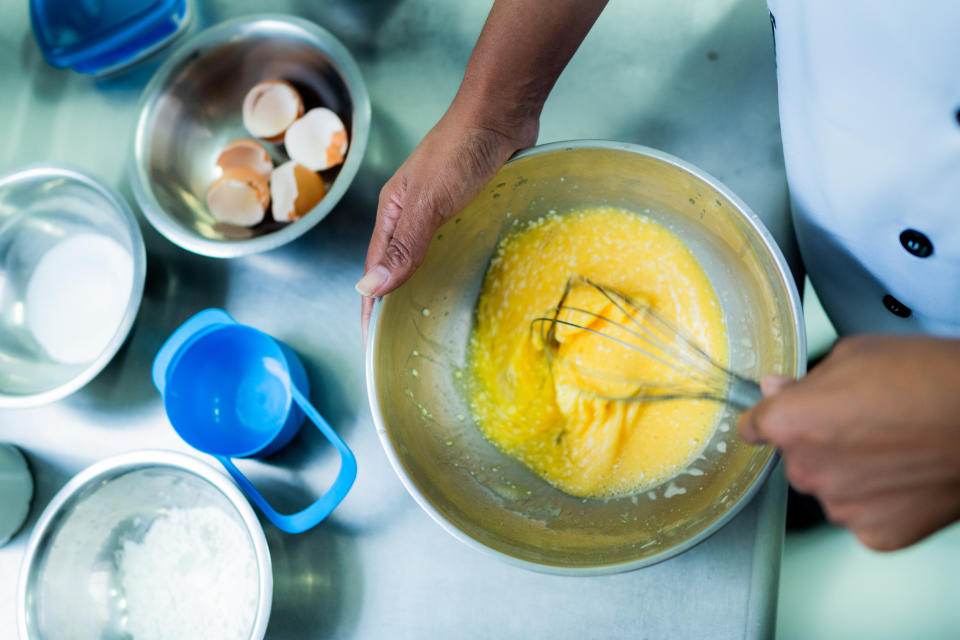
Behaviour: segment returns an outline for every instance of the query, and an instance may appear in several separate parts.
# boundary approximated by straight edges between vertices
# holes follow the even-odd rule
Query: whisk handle
[[[728,404],[741,411],[746,411],[752,407],[763,399],[763,394],[760,386],[757,382],[744,378],[737,377],[733,381],[726,400]]]

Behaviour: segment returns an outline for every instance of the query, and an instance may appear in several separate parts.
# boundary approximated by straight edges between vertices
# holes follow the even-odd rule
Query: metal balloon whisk
[[[706,399],[725,403],[741,411],[750,408],[763,397],[758,383],[733,372],[719,364],[701,347],[684,332],[658,314],[645,301],[632,298],[612,288],[577,275],[569,278],[559,303],[545,315],[531,321],[531,331],[536,331],[556,373],[558,364],[567,369],[576,380],[589,382],[586,386],[597,396],[616,401],[643,402],[679,399]],[[567,339],[579,332],[587,332],[604,340],[593,344],[594,357],[587,358],[566,348]],[[578,305],[576,298],[593,297],[600,305],[596,311]],[[643,374],[634,373],[638,363]]]

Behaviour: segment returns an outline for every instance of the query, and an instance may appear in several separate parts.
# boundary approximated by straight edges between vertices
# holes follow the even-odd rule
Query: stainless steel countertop
[[[269,638],[585,637],[712,638],[772,637],[782,537],[785,485],[779,472],[745,511],[711,539],[673,560],[636,572],[607,577],[569,578],[541,575],[501,564],[456,542],[415,505],[393,473],[376,437],[364,395],[358,298],[352,286],[359,277],[380,187],[449,104],[490,3],[482,0],[295,0],[197,1],[201,25],[264,10],[293,12],[328,28],[352,50],[367,81],[373,104],[373,127],[367,155],[355,183],[332,214],[303,238],[270,253],[225,261],[199,257],[175,247],[142,222],[149,257],[145,299],[127,345],[104,372],[76,395],[40,409],[0,411],[0,439],[22,447],[34,471],[37,493],[26,528],[0,552],[0,638],[15,638],[14,596],[20,562],[31,526],[50,498],[72,475],[101,457],[139,448],[165,448],[191,453],[169,427],[148,370],[164,337],[191,314],[212,305],[289,343],[305,359],[315,404],[358,456],[359,476],[351,494],[326,522],[306,534],[291,536],[265,525],[275,567],[276,590]],[[635,0],[611,3],[561,79],[544,112],[540,140],[607,138],[655,146],[697,164],[728,184],[765,220],[794,268],[799,264],[789,222],[778,124],[772,38],[763,0],[692,0],[682,3]],[[36,161],[66,162],[87,170],[118,188],[133,206],[126,169],[137,98],[157,63],[150,61],[114,79],[96,80],[46,66],[33,40],[25,1],[0,8],[0,172]],[[241,463],[281,508],[302,505],[331,479],[337,463],[315,430],[305,429],[283,453],[267,462]]]

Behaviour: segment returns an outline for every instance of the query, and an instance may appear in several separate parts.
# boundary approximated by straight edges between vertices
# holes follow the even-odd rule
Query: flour
[[[141,542],[126,541],[119,555],[120,572],[128,610],[127,629],[134,640],[246,640],[250,636],[258,603],[258,572],[252,544],[244,528],[217,507],[172,509],[152,524]]]

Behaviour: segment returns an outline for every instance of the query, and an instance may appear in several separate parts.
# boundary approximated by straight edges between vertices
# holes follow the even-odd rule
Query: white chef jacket
[[[960,336],[960,0],[768,0],[775,37],[782,137],[795,231],[806,269],[827,312],[841,335],[868,332],[921,332]]]

